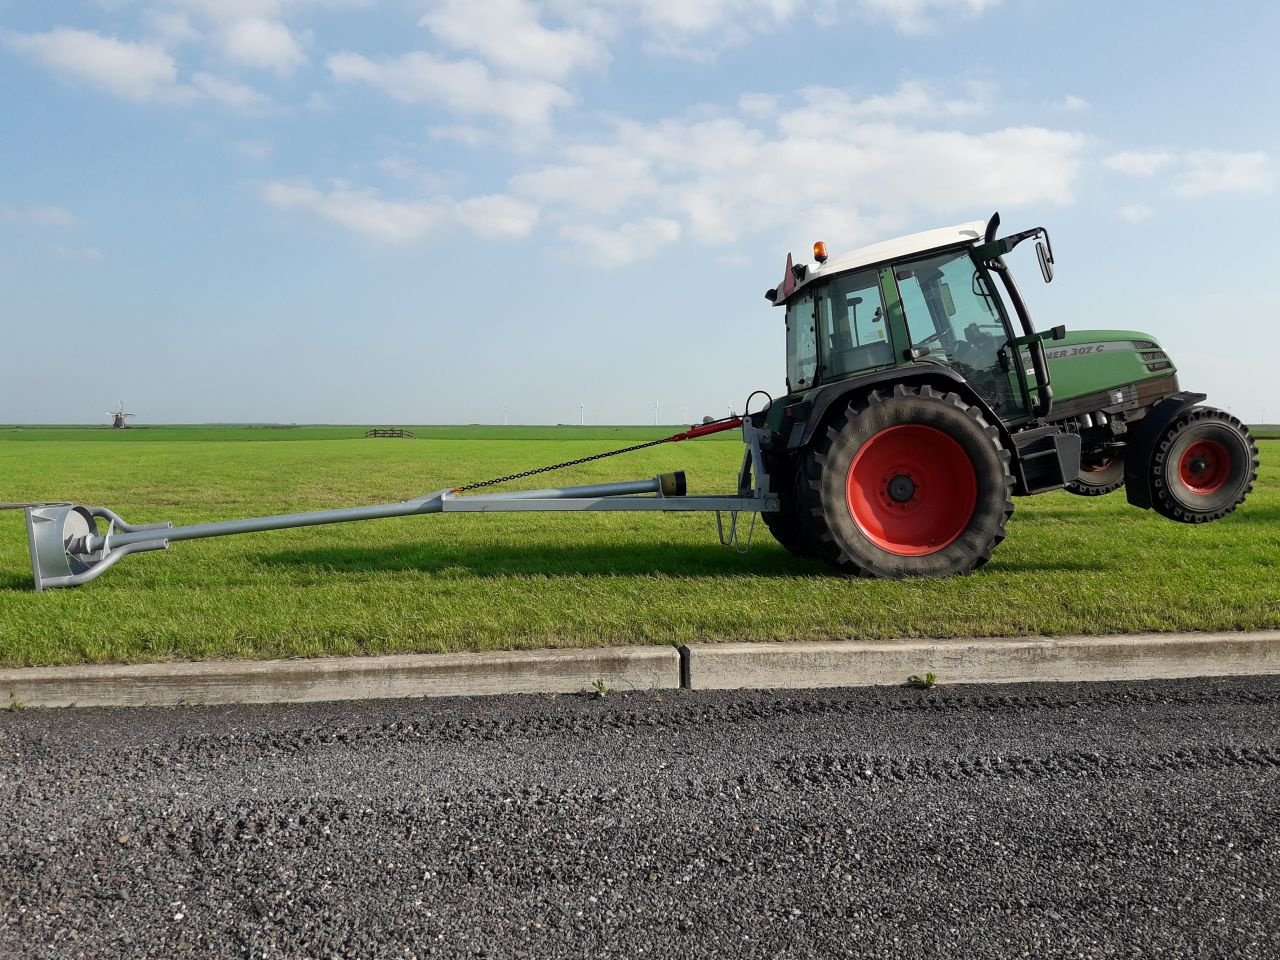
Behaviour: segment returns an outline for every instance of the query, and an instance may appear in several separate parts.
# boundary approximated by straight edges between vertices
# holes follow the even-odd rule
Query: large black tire
[[[815,550],[815,546],[794,510],[787,510],[782,512],[761,514],[767,528],[777,542],[793,555],[806,559],[817,559],[818,555]]]
[[[1109,494],[1124,486],[1125,467],[1122,455],[1117,453],[1108,458],[1082,463],[1081,473],[1077,479],[1065,485],[1067,492],[1080,496],[1093,497]]]
[[[771,486],[779,493],[781,511],[772,513],[767,512],[761,514],[765,524],[777,542],[793,555],[805,559],[823,560],[833,557],[833,548],[817,538],[809,526],[803,521],[797,488],[797,468],[794,461],[789,460],[769,464]]]
[[[927,385],[911,387],[898,383],[890,396],[877,391],[853,399],[840,417],[818,434],[800,464],[800,514],[814,539],[827,547],[824,559],[846,574],[873,577],[940,577],[970,573],[988,561],[994,548],[1003,540],[1013,508],[1009,453],[1002,448],[998,429],[986,422],[980,410],[958,394],[940,392]]]
[[[1196,407],[1183,413],[1167,427],[1157,440],[1149,467],[1153,509],[1167,518],[1184,523],[1203,523],[1220,519],[1235,510],[1245,499],[1256,480],[1259,462],[1256,445],[1247,429],[1238,419],[1223,411],[1208,407]]]

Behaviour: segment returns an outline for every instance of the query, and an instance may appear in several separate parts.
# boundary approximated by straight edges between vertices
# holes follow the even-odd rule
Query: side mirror
[[[949,318],[955,316],[957,309],[948,284],[943,282],[939,284],[940,297],[946,314]]]
[[[1036,244],[1036,252],[1044,281],[1047,284],[1051,282],[1054,276],[1054,260],[1051,247],[1046,244],[1047,236],[1044,240],[1038,240]]]

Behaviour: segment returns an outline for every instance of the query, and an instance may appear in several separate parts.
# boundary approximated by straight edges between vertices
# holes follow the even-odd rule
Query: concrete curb
[[[1161,679],[1202,676],[1280,674],[1280,630],[1250,633],[1153,634],[1088,637],[750,643],[696,643],[681,647],[624,647],[259,661],[214,661],[129,665],[85,665],[0,670],[0,708],[8,701],[31,707],[94,706],[166,706],[194,704],[297,702],[414,697],[536,693],[573,693],[591,690],[601,680],[610,690],[691,689],[785,689],[904,684],[909,676],[934,672],[941,684]]]
[[[1130,680],[1280,673],[1280,634],[1279,630],[1252,633],[1150,634],[1091,637],[898,640],[881,642],[699,643],[682,648],[683,686],[693,689],[806,688],[905,684],[909,676],[936,673],[939,684],[1013,682]]]
[[[255,703],[523,693],[572,693],[592,690],[598,680],[610,690],[674,689],[680,687],[679,654],[674,647],[627,647],[256,661],[217,661],[127,665],[87,665],[0,670],[0,707],[7,701],[31,707],[95,706],[169,706],[187,703]]]

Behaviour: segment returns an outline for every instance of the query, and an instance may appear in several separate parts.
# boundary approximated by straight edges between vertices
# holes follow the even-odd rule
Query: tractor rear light
[[[827,262],[828,256],[825,242],[821,241],[816,241],[813,246],[813,254],[815,261],[821,264]]]

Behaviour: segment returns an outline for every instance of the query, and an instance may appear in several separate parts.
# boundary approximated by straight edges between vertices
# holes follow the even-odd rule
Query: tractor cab
[[[793,264],[789,255],[782,284],[765,295],[776,305],[785,306],[788,394],[805,394],[814,388],[896,367],[926,365],[946,367],[963,379],[1001,421],[1010,426],[1043,414],[1049,394],[1048,374],[1028,337],[1021,338],[992,278],[999,273],[1025,334],[1034,334],[1021,299],[999,255],[1036,231],[994,242],[998,215],[989,222],[978,221],[924,232],[869,246],[837,258],[829,258],[823,243],[815,244],[813,264]],[[1046,250],[1046,280],[1051,274],[1052,254]],[[1031,348],[1026,359],[1023,363],[1023,348]]]

